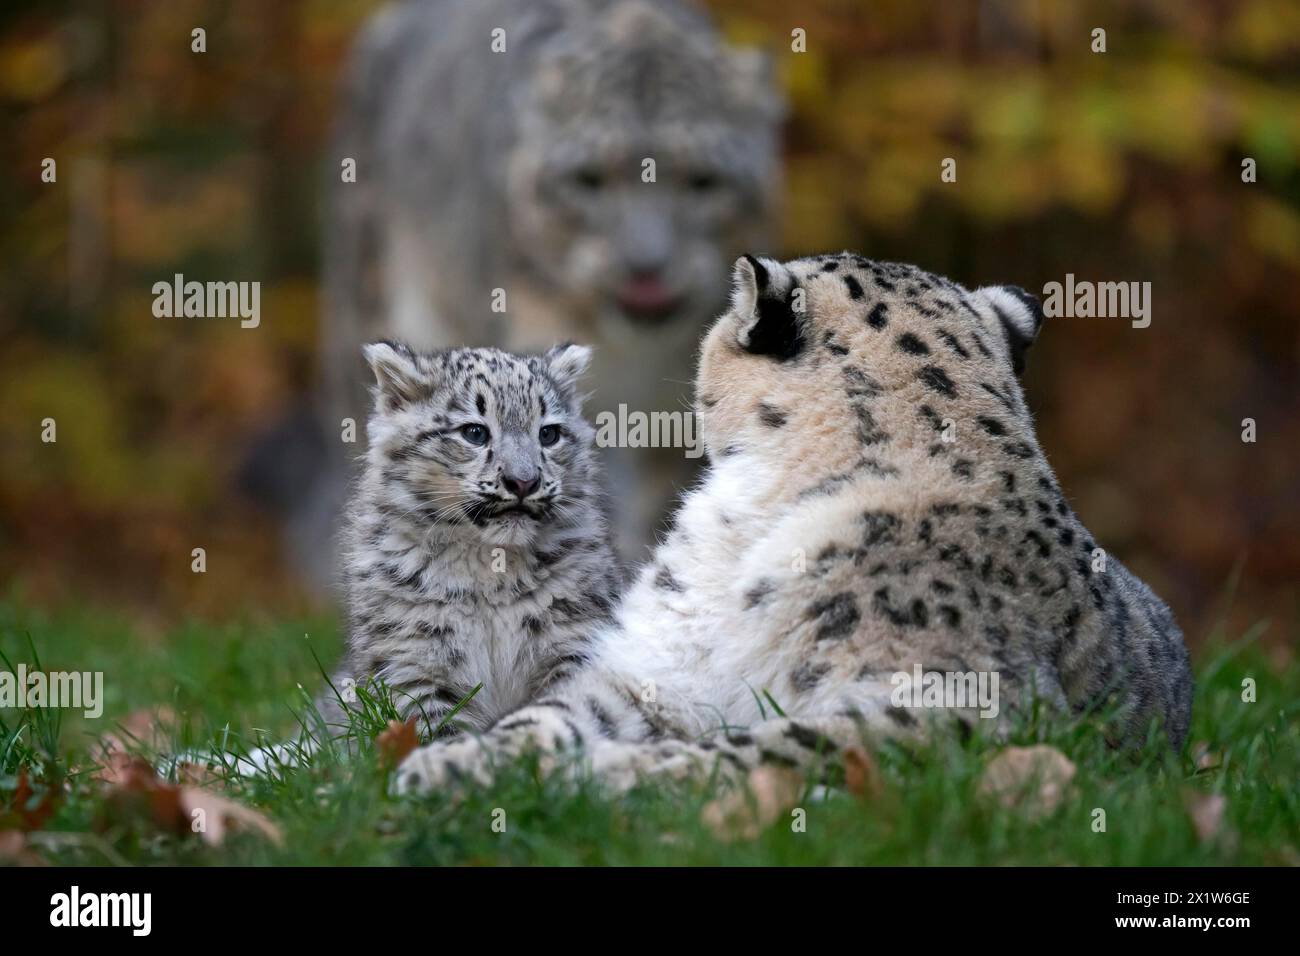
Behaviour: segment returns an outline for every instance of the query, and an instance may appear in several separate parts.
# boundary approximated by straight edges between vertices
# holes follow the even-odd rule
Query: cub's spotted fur
[[[350,507],[345,559],[350,636],[342,679],[382,678],[402,708],[420,715],[431,731],[480,682],[483,686],[455,719],[478,730],[530,701],[578,667],[596,623],[609,619],[621,579],[609,541],[591,428],[581,415],[575,385],[591,354],[585,346],[558,346],[540,357],[517,356],[493,349],[461,349],[425,354],[383,342],[364,349],[377,380],[365,470]]]
[[[1043,316],[1036,300],[1012,286],[969,290],[919,269],[846,254],[782,262],[746,257],[736,264],[732,305],[703,342],[696,388],[710,468],[704,483],[684,500],[673,531],[620,605],[616,624],[598,636],[594,664],[480,737],[421,749],[398,769],[400,790],[426,789],[460,773],[486,777],[491,756],[538,748],[549,765],[558,751],[581,750],[599,775],[618,787],[654,772],[741,771],[762,760],[796,765],[867,736],[920,734],[940,715],[969,730],[977,718],[974,708],[937,711],[894,706],[892,676],[901,671],[997,672],[1002,696],[995,731],[1032,696],[1075,714],[1110,703],[1117,715],[1109,733],[1115,743],[1139,744],[1157,723],[1176,747],[1187,733],[1192,685],[1183,641],[1167,607],[1112,557],[1094,570],[1096,543],[1073,513],[1040,449],[1016,375]],[[755,689],[766,689],[790,717],[756,723]]]

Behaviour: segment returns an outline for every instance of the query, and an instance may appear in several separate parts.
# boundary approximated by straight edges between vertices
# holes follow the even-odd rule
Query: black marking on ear
[[[995,302],[990,303],[1004,329],[1010,348],[1013,370],[1018,375],[1023,373],[1025,366],[1025,354],[1035,339],[1043,320],[1043,309],[1040,301],[1020,287],[1007,285],[1000,288],[1020,302],[1032,320],[1032,331],[1027,333],[1022,324],[1015,321]]]
[[[804,338],[800,320],[791,306],[793,288],[780,296],[759,294],[756,309],[757,319],[748,332],[748,341],[745,348],[750,354],[771,356],[781,361],[793,359],[803,350]]]
[[[759,259],[749,254],[746,254],[742,257],[749,262],[754,271],[757,288],[760,294],[770,285],[770,276],[766,268]]]
[[[1002,325],[1010,347],[1010,353],[1013,369],[1016,375],[1021,375],[1025,368],[1025,355],[1031,340],[1026,340],[1016,326],[1003,309],[995,304],[991,307]]]
[[[1032,317],[1035,336],[1041,327],[1044,317],[1043,307],[1039,299],[1019,286],[1007,285],[1002,287],[1021,302]]]

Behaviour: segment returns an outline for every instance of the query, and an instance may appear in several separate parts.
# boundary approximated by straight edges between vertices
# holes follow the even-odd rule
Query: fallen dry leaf
[[[126,820],[143,820],[150,826],[173,832],[181,830],[187,824],[180,802],[179,787],[167,783],[159,778],[148,761],[143,758],[126,755],[115,763],[111,778],[100,777],[108,786],[103,803],[96,818],[96,828],[101,830]]]
[[[170,741],[170,732],[176,722],[176,715],[170,708],[162,707],[156,711],[146,710],[136,711],[119,721],[117,727],[99,738],[96,748],[99,765],[92,773],[92,778],[111,785],[121,785],[132,773],[134,754],[142,750],[153,752],[163,750]]]
[[[1198,741],[1192,745],[1192,758],[1197,771],[1205,771],[1219,768],[1222,764],[1222,755],[1214,750],[1208,742]]]
[[[754,839],[763,828],[776,820],[787,810],[795,806],[804,785],[804,776],[796,770],[763,764],[749,772],[745,788],[734,790],[706,804],[701,815],[703,821],[720,839]]]
[[[377,736],[375,740],[381,763],[388,767],[396,767],[404,758],[418,747],[419,740],[416,728],[416,717],[411,717],[404,723],[394,720],[389,721],[386,729]]]
[[[42,866],[47,865],[46,861],[32,851],[29,847],[26,834],[15,830],[0,831],[0,866]]]
[[[873,756],[862,747],[854,745],[847,748],[843,753],[845,769],[845,784],[850,793],[865,799],[873,799],[880,796],[883,791],[883,781],[877,764]]]
[[[16,830],[21,831],[40,830],[57,809],[60,798],[59,788],[52,786],[48,787],[39,799],[35,799],[35,791],[31,786],[26,770],[19,772],[15,791],[8,804],[0,808],[0,831]]]
[[[220,846],[229,831],[244,829],[258,832],[277,845],[282,844],[282,836],[278,827],[263,814],[210,791],[195,787],[181,787],[179,799],[182,811],[185,816],[187,828],[192,832],[197,832],[206,843],[212,846]]]
[[[225,779],[221,773],[212,766],[186,761],[180,761],[175,764],[174,769],[177,781],[182,785],[189,786],[206,786],[226,783]]]
[[[1183,793],[1183,806],[1193,825],[1199,841],[1204,843],[1213,840],[1220,832],[1227,803],[1225,795],[1219,794],[1206,794],[1186,789]]]
[[[198,786],[171,784],[157,776],[152,766],[144,758],[132,757],[121,762],[114,780],[111,784],[96,824],[99,829],[127,820],[143,821],[151,827],[181,835],[194,833],[211,846],[219,846],[230,831],[241,829],[255,831],[278,844],[282,840],[280,830],[264,814]]]
[[[119,786],[123,784],[130,778],[134,764],[143,758],[134,757],[125,751],[113,749],[100,751],[98,764],[91,774],[91,779],[113,786]]]
[[[1052,812],[1060,805],[1076,772],[1076,767],[1064,754],[1052,747],[1040,744],[1027,747],[1009,747],[1000,752],[986,767],[977,786],[978,796],[995,800],[1008,809],[1018,808],[1031,820]]]

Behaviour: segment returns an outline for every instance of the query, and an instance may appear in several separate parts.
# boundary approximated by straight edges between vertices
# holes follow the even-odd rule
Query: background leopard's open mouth
[[[614,297],[620,309],[626,317],[635,322],[660,322],[671,318],[682,311],[686,300],[685,295],[668,287],[660,278],[635,278],[621,284]]]

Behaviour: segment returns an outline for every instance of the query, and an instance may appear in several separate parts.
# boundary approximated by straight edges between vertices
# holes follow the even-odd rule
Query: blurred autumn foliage
[[[1194,641],[1202,637],[1234,566],[1241,569],[1235,609],[1247,622],[1271,615],[1274,638],[1294,642],[1300,557],[1300,306],[1300,6],[1291,0],[1102,3],[712,0],[728,36],[773,51],[790,101],[783,251],[794,254],[850,248],[877,258],[913,261],[970,285],[1011,282],[1036,291],[1072,272],[1079,280],[1152,282],[1152,326],[1134,330],[1125,319],[1051,318],[1030,355],[1026,383],[1042,441],[1083,519],[1103,542],[1171,601]],[[251,436],[300,400],[315,382],[320,182],[338,160],[326,153],[338,70],[358,26],[378,4],[364,0],[86,0],[59,5],[9,2],[0,16],[0,113],[4,126],[0,307],[0,576],[38,600],[104,600],[207,615],[301,601],[281,560],[272,520],[241,500],[232,478]],[[154,319],[150,286],[173,275],[262,281],[262,326],[245,331],[235,321]],[[190,574],[191,548],[207,548],[208,574]],[[190,30],[207,29],[207,53],[190,52]],[[40,441],[43,419],[57,421],[57,444]],[[57,183],[40,181],[45,157],[57,160]],[[940,181],[943,159],[956,159],[957,182]],[[1257,421],[1258,441],[1242,442],[1242,419]],[[1258,182],[1242,182],[1244,158],[1256,160]],[[1106,53],[1092,52],[1093,29],[1106,29]],[[806,31],[806,52],[791,51],[793,30]]]

